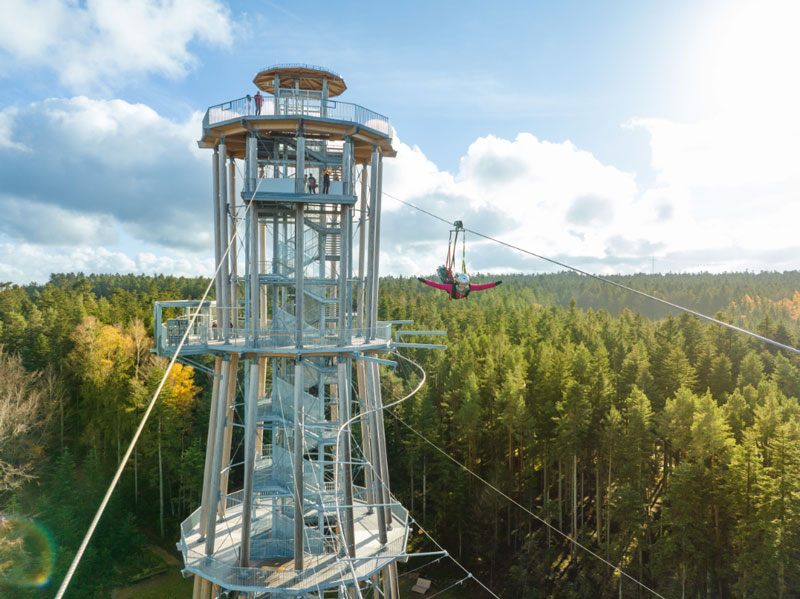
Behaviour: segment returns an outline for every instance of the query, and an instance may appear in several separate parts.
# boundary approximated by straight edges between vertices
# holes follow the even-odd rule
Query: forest
[[[381,279],[379,319],[413,319],[416,329],[447,331],[447,351],[406,350],[427,371],[428,382],[414,397],[388,410],[386,424],[392,490],[423,528],[502,598],[656,597],[651,591],[619,575],[617,567],[666,598],[779,598],[796,596],[800,583],[800,357],[757,340],[586,277],[558,274],[506,276],[502,287],[455,302],[407,277]],[[45,285],[0,285],[0,597],[53,597],[167,363],[151,354],[154,300],[199,298],[207,281],[163,276],[58,274]],[[199,503],[211,383],[208,374],[178,364],[171,373],[160,401],[66,596],[103,598],[142,567],[147,543],[174,549],[179,523]],[[625,276],[612,280],[735,324],[796,348],[800,335],[800,272]],[[416,370],[404,366],[383,371],[383,402],[405,395],[419,379]],[[436,446],[534,514],[535,518],[465,471]],[[434,546],[416,534],[409,550],[429,551]],[[478,586],[464,586],[461,596],[488,597]],[[566,534],[592,553],[567,541]]]

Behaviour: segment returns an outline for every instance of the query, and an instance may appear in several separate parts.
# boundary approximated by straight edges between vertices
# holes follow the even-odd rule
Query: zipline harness
[[[463,222],[458,220],[453,223],[454,229],[450,229],[447,254],[445,264],[438,269],[438,274],[442,282],[447,284],[451,284],[455,283],[455,272],[457,248],[459,237],[461,233],[462,249],[462,258],[461,273],[466,274],[465,251],[465,244],[466,232],[463,226]]]

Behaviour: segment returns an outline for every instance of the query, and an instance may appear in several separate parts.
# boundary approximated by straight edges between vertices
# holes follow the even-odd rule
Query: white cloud
[[[0,209],[13,216],[22,205],[37,209],[17,218],[5,219],[3,228],[7,234],[32,239],[47,230],[46,223],[61,220],[66,224],[60,234],[54,236],[53,243],[84,243],[93,238],[102,240],[114,222],[141,240],[167,246],[206,248],[211,239],[210,222],[211,205],[208,184],[210,180],[210,155],[198,149],[195,142],[201,131],[201,115],[193,114],[181,123],[160,116],[147,106],[117,100],[103,101],[77,97],[69,99],[54,99],[0,112],[0,118],[14,134],[0,148]],[[23,153],[16,150],[20,145],[31,151]]]
[[[764,189],[789,183],[800,184],[800,174],[796,167],[800,153],[800,129],[794,119],[785,120],[780,124],[772,122],[772,118],[755,122],[742,113],[721,114],[715,119],[681,124],[663,118],[633,119],[629,126],[643,128],[649,133],[651,141],[652,163],[658,174],[660,184],[688,188],[732,189],[750,187]]]
[[[158,255],[151,253],[143,253],[131,255],[121,251],[113,251],[103,247],[93,246],[71,247],[47,247],[26,243],[19,244],[0,241],[0,281],[10,281],[20,284],[26,284],[32,281],[45,282],[49,279],[51,273],[70,272],[98,273],[169,274],[179,276],[204,276],[214,272],[213,260],[204,255],[198,256],[173,252],[169,255]]]
[[[13,125],[16,112],[15,108],[10,108],[0,113],[0,149],[8,149],[23,152],[28,152],[31,150],[20,143],[13,141]]]
[[[131,76],[152,73],[173,77],[183,76],[197,61],[188,46],[194,41],[223,46],[231,44],[232,28],[227,8],[216,0],[89,0],[85,3],[74,0],[29,0],[20,2],[5,3],[0,21],[0,50],[8,55],[2,66],[8,73],[13,67],[43,66],[56,72],[61,82],[74,90],[85,91],[125,82]]]
[[[83,214],[73,210],[68,210],[60,207],[0,194],[0,211],[3,215],[0,225],[0,232],[11,238],[43,245],[81,245],[90,241],[96,244],[107,244],[116,242],[113,218],[106,215]]]
[[[634,175],[606,164],[569,142],[552,143],[524,133],[511,140],[489,136],[476,140],[461,159],[456,174],[439,171],[420,149],[396,141],[397,158],[386,162],[384,192],[416,204],[450,221],[461,218],[467,227],[537,253],[595,273],[650,271],[653,258],[658,270],[679,271],[771,270],[795,267],[790,254],[797,244],[796,223],[800,221],[800,203],[797,199],[800,174],[788,164],[800,164],[800,135],[782,139],[778,129],[760,133],[757,127],[736,129],[734,122],[721,118],[713,123],[680,124],[661,119],[640,119],[632,122],[631,127],[645,127],[650,132],[656,181],[650,188],[640,188]],[[444,261],[449,226],[386,198],[382,246],[382,269],[389,274],[431,273]],[[472,271],[497,272],[548,270],[555,268],[544,262],[468,235],[467,268]],[[763,137],[762,143],[754,143],[757,133]]]
[[[521,133],[513,141],[490,136],[477,139],[461,159],[456,175],[440,171],[419,149],[396,140],[397,158],[386,161],[384,191],[401,199],[413,202],[451,221],[461,218],[468,227],[555,258],[570,255],[597,260],[607,259],[616,234],[614,249],[652,247],[657,241],[646,241],[635,230],[626,232],[629,243],[619,244],[619,232],[627,229],[633,212],[646,212],[638,204],[638,191],[634,176],[598,161],[591,153],[578,149],[571,142],[556,143],[540,140],[528,133]],[[448,226],[387,199],[383,204],[387,215],[383,221],[382,264],[388,272],[414,274],[433,271],[445,258]],[[479,242],[474,237],[469,241],[468,269],[498,272],[542,268],[543,262],[527,258],[491,243]]]

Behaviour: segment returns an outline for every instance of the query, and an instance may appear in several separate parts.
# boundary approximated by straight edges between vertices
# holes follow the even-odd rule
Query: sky
[[[180,0],[9,0],[0,21],[0,282],[45,283],[53,272],[107,272],[211,276],[213,269],[210,151],[196,148],[206,108],[256,91],[251,81],[259,70],[276,63],[320,64],[342,75],[349,88],[341,98],[390,117],[398,156],[385,162],[383,191],[491,236],[594,273],[763,271],[797,269],[800,249],[796,226],[800,219],[800,78],[798,74],[800,4],[791,1],[551,2],[356,2]],[[385,197],[380,271],[395,275],[431,274],[445,256],[449,226]],[[549,263],[468,236],[467,269],[480,273],[551,272]]]

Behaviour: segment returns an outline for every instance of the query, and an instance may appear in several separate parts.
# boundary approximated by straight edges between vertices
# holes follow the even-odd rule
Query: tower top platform
[[[345,91],[347,87],[342,77],[336,73],[320,66],[301,64],[280,64],[270,66],[260,71],[252,82],[260,89],[271,94],[276,94],[275,81],[277,76],[279,89],[293,89],[297,86],[300,90],[322,91],[324,80],[327,85],[327,96],[331,98],[339,95]]]

